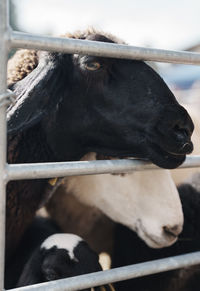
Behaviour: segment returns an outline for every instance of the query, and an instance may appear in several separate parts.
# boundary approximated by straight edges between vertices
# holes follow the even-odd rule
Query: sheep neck
[[[12,181],[7,184],[7,198],[6,221],[6,246],[7,258],[9,258],[17,246],[25,230],[32,220],[36,211],[44,201],[46,201],[48,197],[46,197],[48,193],[47,188],[52,186],[49,184],[47,179],[40,179],[36,180],[32,180]],[[39,126],[35,126],[35,127],[13,136],[8,136],[8,162],[13,164],[18,163],[24,163],[47,162],[54,161],[56,160],[53,154],[49,148],[46,142],[45,136]]]

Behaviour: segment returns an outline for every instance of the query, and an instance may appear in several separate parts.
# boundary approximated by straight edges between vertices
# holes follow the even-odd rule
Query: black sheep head
[[[18,97],[15,105],[8,110],[8,127],[9,133],[19,132],[31,127],[40,121],[50,147],[58,158],[58,160],[76,160],[88,152],[94,151],[101,154],[120,157],[131,156],[150,159],[153,163],[165,168],[173,168],[179,166],[184,160],[186,154],[191,152],[193,148],[190,138],[193,130],[193,124],[185,109],[178,104],[174,96],[159,75],[145,63],[141,61],[96,57],[84,55],[42,52],[39,57],[39,64],[27,77],[15,84],[12,88]],[[87,40],[109,42],[115,42],[105,36],[93,33],[87,36]]]

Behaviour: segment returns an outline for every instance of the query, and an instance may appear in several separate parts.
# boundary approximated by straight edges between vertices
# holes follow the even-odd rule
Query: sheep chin
[[[167,236],[162,233],[160,236],[148,232],[143,225],[141,220],[139,220],[137,221],[136,232],[141,239],[151,248],[157,249],[171,246],[172,245],[177,241],[178,237],[179,236]]]
[[[162,248],[169,247],[175,243],[177,241],[177,237],[171,240],[165,240],[161,238],[155,238],[155,240],[146,233],[147,234],[143,234],[143,238],[141,235],[141,237],[150,248],[158,249]]]

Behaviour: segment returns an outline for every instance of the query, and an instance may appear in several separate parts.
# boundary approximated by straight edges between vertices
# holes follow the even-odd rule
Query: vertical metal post
[[[6,174],[5,170],[6,160],[7,135],[6,114],[6,105],[0,106],[0,290],[4,290],[4,272],[5,250],[5,221],[6,189],[6,185],[5,178]],[[8,5],[7,0],[0,0],[0,93],[2,97],[6,93],[7,85],[7,69],[8,47],[8,37],[9,33],[8,16]]]

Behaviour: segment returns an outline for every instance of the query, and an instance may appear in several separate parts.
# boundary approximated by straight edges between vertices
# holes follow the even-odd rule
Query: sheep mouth
[[[165,151],[163,150],[159,147],[154,145],[154,147],[149,147],[147,150],[147,157],[145,157],[138,155],[132,155],[127,153],[125,154],[119,155],[121,154],[111,155],[107,154],[99,153],[96,154],[96,160],[106,160],[129,159],[133,160],[135,159],[143,161],[148,161],[162,168],[169,168],[167,169],[175,168],[182,164],[187,156],[184,154],[178,154],[171,152]]]
[[[162,231],[161,236],[156,236],[158,235],[151,234],[147,231],[146,230],[141,221],[142,220],[138,220],[137,225],[137,231],[136,231],[141,239],[150,247],[152,248],[156,248],[156,249],[170,246],[176,242],[178,238],[179,237],[175,235],[170,233],[163,232]]]
[[[138,152],[134,154],[129,151],[119,151],[115,153],[107,151],[108,150],[102,151],[97,150],[96,153],[96,159],[99,160],[105,160],[124,159],[138,159],[144,161],[149,161],[158,166],[159,167],[167,169],[172,169],[176,168],[181,165],[184,161],[186,157],[186,154],[177,153],[168,151],[157,144],[152,142],[146,142],[145,144],[141,146],[141,152]]]
[[[164,149],[158,145],[153,143],[151,143],[147,148],[147,156],[151,162],[162,168],[171,169],[176,168],[182,164],[185,160],[186,156],[186,154],[177,153],[169,151],[168,151]]]
[[[163,237],[158,237],[151,235],[146,232],[143,232],[143,239],[147,244],[149,246],[153,248],[160,248],[167,247],[172,245],[177,241],[178,237],[173,235],[163,235]]]

